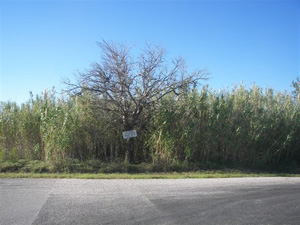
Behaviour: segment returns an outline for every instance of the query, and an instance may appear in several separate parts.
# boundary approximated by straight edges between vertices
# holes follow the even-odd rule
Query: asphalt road
[[[234,178],[230,179],[209,179],[147,180],[90,180],[68,179],[0,179],[0,225],[7,225],[19,224],[24,225],[68,224],[72,225],[103,224],[197,224],[244,224],[276,224],[280,225],[289,224],[300,224],[300,178]]]

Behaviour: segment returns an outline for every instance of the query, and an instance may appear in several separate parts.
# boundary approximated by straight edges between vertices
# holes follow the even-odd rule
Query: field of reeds
[[[263,89],[254,85],[250,88],[241,85],[225,90],[212,90],[208,87],[204,87],[200,90],[193,90],[187,91],[180,95],[170,94],[162,99],[157,107],[153,109],[151,118],[141,126],[136,127],[138,136],[134,141],[135,164],[150,163],[168,165],[181,164],[202,167],[216,167],[220,166],[253,168],[258,169],[300,169],[300,100],[287,93],[277,92],[270,88]],[[46,91],[41,95],[33,96],[25,103],[20,106],[12,102],[1,102],[0,109],[0,162],[16,162],[20,160],[38,160],[52,165],[56,165],[65,160],[82,162],[92,160],[114,164],[124,161],[126,140],[122,139],[122,129],[116,126],[114,114],[110,114],[94,106],[90,100],[93,96],[85,95],[74,97],[60,97],[55,95],[53,91]]]

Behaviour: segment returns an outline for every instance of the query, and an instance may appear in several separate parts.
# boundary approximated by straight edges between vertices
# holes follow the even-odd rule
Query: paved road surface
[[[264,224],[276,224],[280,225],[289,224],[300,224],[300,178],[234,178],[232,179],[189,179],[167,180],[104,180],[52,179],[0,179],[0,225],[7,225],[19,224],[24,225],[68,224],[72,225],[103,224],[181,224],[223,224],[253,224],[257,225]]]

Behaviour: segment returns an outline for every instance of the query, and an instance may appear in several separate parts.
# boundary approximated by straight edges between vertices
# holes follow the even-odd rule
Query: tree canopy
[[[131,55],[131,48],[124,44],[103,41],[98,44],[101,50],[101,61],[93,63],[91,68],[84,73],[77,73],[77,83],[66,82],[68,86],[68,91],[76,95],[80,95],[87,92],[95,97],[94,105],[109,113],[116,115],[115,126],[121,125],[121,129],[125,131],[140,128],[151,116],[153,110],[161,98],[173,91],[176,95],[180,95],[182,91],[197,86],[200,80],[206,79],[208,74],[206,70],[198,70],[191,73],[187,72],[185,61],[181,58],[174,58],[168,63],[166,51],[164,48],[148,44],[146,47],[136,58]],[[130,140],[126,152],[126,161],[133,162],[133,140]]]

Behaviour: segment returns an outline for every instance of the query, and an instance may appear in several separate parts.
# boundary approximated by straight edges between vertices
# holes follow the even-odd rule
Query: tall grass
[[[300,165],[300,100],[292,97],[288,93],[276,92],[271,89],[264,89],[254,86],[247,88],[241,85],[228,90],[221,90],[215,91],[205,87],[198,91],[189,91],[179,96],[169,95],[162,99],[159,106],[154,112],[146,127],[138,131],[139,138],[135,140],[136,158],[138,162],[161,161],[165,163],[179,163],[184,162],[196,164],[206,163],[241,165],[252,167],[274,167],[278,165]],[[84,94],[80,97],[57,98],[52,91],[46,92],[41,96],[31,97],[28,102],[20,106],[11,102],[1,103],[0,110],[0,160],[17,160],[21,159],[38,160],[55,163],[65,159],[91,160],[95,159],[110,162],[119,162],[125,160],[124,143],[118,123],[113,114],[109,114],[94,106],[92,99],[96,97]]]
[[[197,163],[210,162],[215,162],[221,164],[238,164],[242,165],[263,167],[268,166],[275,166],[279,164],[299,164],[300,160],[300,102],[292,98],[289,94],[285,93],[275,92],[271,89],[262,89],[256,86],[248,89],[244,86],[235,87],[230,91],[226,90],[212,91],[205,87],[200,93],[194,92],[188,93],[184,96],[177,98],[170,96],[161,102],[161,106],[153,118],[152,131],[151,139],[148,141],[153,153],[154,159],[159,160],[163,159],[169,162],[176,161],[185,161]]]

